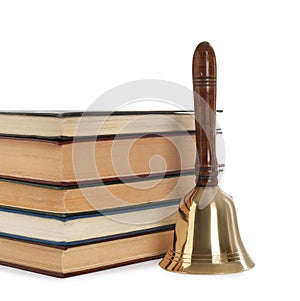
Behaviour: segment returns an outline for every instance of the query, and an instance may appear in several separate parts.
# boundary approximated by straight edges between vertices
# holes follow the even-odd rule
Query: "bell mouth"
[[[254,265],[245,248],[241,239],[239,231],[235,207],[231,197],[225,193],[218,187],[205,188],[201,187],[195,187],[181,202],[178,209],[177,220],[172,243],[168,251],[163,259],[160,263],[161,267],[169,271],[193,274],[224,274],[241,272],[251,269]]]
[[[182,254],[169,250],[163,259],[159,264],[162,268],[168,271],[184,273],[191,274],[224,274],[237,273],[249,270],[255,266],[254,262],[251,259],[247,254],[239,254],[238,252],[232,253],[225,253],[221,255],[199,254]]]

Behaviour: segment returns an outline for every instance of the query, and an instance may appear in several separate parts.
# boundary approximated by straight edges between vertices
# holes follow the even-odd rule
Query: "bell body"
[[[181,202],[179,206],[176,226],[172,243],[168,252],[160,263],[161,267],[169,271],[196,274],[222,274],[240,272],[252,268],[254,264],[248,255],[244,247],[240,237],[235,209],[233,202],[230,196],[226,194],[217,186],[215,187],[195,187]]]

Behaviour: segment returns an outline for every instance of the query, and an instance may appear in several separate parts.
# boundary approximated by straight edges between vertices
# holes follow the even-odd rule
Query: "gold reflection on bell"
[[[240,272],[252,268],[254,264],[248,255],[241,240],[238,228],[237,219],[234,205],[230,196],[226,194],[217,186],[215,187],[195,187],[180,203],[174,236],[169,250],[163,259],[160,263],[161,267],[169,271],[196,274],[222,274]]]

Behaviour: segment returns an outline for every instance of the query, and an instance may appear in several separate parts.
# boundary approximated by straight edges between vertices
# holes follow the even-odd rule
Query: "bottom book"
[[[23,241],[18,239],[10,238],[0,237],[0,264],[49,275],[62,278],[125,265],[162,257],[166,252],[170,245],[173,232],[173,225],[171,228],[161,231],[96,243],[85,244],[77,246],[63,247]]]

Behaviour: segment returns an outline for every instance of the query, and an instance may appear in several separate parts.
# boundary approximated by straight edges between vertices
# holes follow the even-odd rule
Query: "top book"
[[[75,137],[104,136],[124,134],[143,134],[152,133],[171,132],[194,131],[195,127],[194,122],[194,115],[192,111],[120,111],[116,112],[92,111],[85,112],[73,111],[2,111],[0,114],[0,136],[27,137],[40,137],[47,139],[69,140]]]

